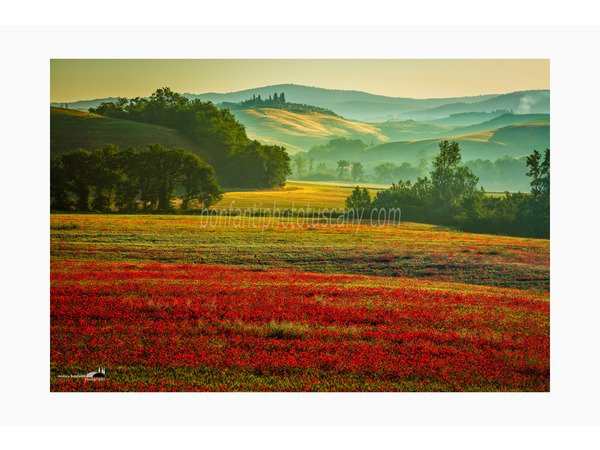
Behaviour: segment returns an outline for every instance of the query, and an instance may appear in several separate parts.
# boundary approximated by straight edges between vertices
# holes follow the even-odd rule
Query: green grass
[[[422,224],[402,223],[397,226],[377,227],[325,223],[322,219],[239,217],[222,217],[213,219],[214,228],[205,216],[77,215],[53,214],[51,218],[51,256],[53,260],[70,259],[132,262],[143,261],[200,264],[227,264],[255,270],[286,269],[326,273],[374,275],[384,277],[405,277],[467,283],[475,285],[511,287],[521,289],[549,290],[549,241],[457,232],[451,229]]]
[[[108,143],[124,148],[131,146],[140,150],[145,148],[152,144],[159,143],[167,148],[178,147],[201,155],[200,148],[177,131],[166,127],[101,116],[80,111],[51,107],[50,112],[51,138],[51,157],[79,148],[83,148],[91,151],[102,147]]]

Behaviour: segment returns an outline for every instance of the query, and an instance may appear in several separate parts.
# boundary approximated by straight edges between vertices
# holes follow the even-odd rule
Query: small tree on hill
[[[382,183],[386,183],[398,180],[394,180],[394,170],[397,166],[391,162],[387,162],[377,165],[374,169],[376,180]]]
[[[304,174],[306,164],[306,160],[301,154],[297,154],[294,159],[294,164],[296,167],[296,173],[298,177],[302,177]]]
[[[526,175],[532,177],[531,186],[532,203],[530,210],[530,221],[534,235],[547,238],[550,238],[550,150],[546,149],[544,153],[544,160],[541,159],[541,155],[536,149],[526,160],[529,170]]]
[[[345,178],[349,168],[351,164],[348,160],[340,160],[336,163],[338,164],[337,170],[338,174],[338,178],[339,180],[343,180]]]
[[[351,172],[352,180],[354,181],[359,180],[363,181],[364,172],[363,165],[359,162],[354,162],[352,165]]]
[[[356,186],[350,195],[346,198],[345,203],[347,210],[353,210],[356,212],[362,211],[370,208],[371,204],[371,196],[368,190],[364,188],[361,190],[359,186]]]
[[[541,154],[536,150],[530,155],[526,159],[527,166],[529,170],[526,175],[532,177],[531,186],[531,192],[534,197],[549,197],[550,193],[550,150],[546,149],[544,153],[544,158],[542,162],[541,158]]]
[[[459,212],[461,204],[465,199],[472,196],[477,190],[477,184],[479,180],[468,167],[461,165],[461,159],[460,150],[458,143],[445,141],[439,143],[440,152],[435,158],[432,165],[433,169],[430,174],[431,180],[431,194],[436,210],[446,216],[453,216]]]

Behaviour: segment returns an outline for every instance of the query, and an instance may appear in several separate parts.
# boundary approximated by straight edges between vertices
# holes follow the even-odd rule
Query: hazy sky
[[[81,59],[55,60],[50,61],[51,75],[51,102],[68,102],[118,96],[131,98],[148,96],[158,88],[169,87],[176,92],[198,94],[210,92],[224,93],[277,84],[291,83],[333,89],[356,90],[396,97],[430,98],[502,93],[522,90],[550,88],[550,60],[486,60],[482,59],[460,60],[344,60],[340,59],[304,60],[260,60],[256,59],[234,60],[205,60]]]

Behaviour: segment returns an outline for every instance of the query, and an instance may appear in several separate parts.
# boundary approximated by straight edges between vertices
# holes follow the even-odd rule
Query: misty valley
[[[525,159],[532,151],[549,148],[549,91],[526,91],[509,94],[447,99],[397,99],[353,91],[337,91],[293,85],[278,85],[227,94],[181,94],[188,101],[213,102],[219,110],[229,110],[251,139],[267,145],[285,148],[291,159],[291,173],[288,178],[293,180],[374,183],[388,186],[401,180],[414,182],[427,174],[440,141],[444,139],[458,142],[461,148],[462,160],[479,178],[479,185],[489,192],[526,192],[530,189]],[[182,147],[197,154],[212,165],[219,164],[218,157],[203,149],[182,126],[155,118],[136,117],[136,104],[147,99],[108,99],[54,104],[51,113],[51,155],[56,156],[79,147],[91,150],[108,143],[123,147],[132,146],[140,149],[155,143]],[[217,178],[224,178],[217,169]],[[97,116],[85,115],[89,111]]]

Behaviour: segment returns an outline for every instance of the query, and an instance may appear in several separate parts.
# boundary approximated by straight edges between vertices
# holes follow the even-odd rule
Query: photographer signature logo
[[[98,382],[106,379],[105,372],[106,374],[106,369],[103,367],[98,367],[97,371],[90,372],[86,375],[58,375],[59,378],[83,378],[85,382],[90,381]]]

